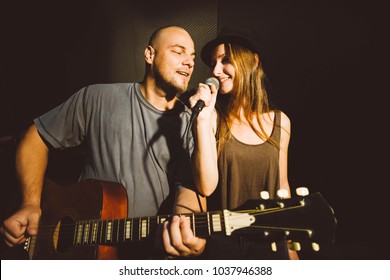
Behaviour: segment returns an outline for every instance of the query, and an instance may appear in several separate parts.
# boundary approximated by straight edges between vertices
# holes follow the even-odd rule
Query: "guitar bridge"
[[[242,213],[232,212],[228,210],[225,209],[223,212],[225,223],[226,236],[230,236],[231,235],[233,231],[242,228],[247,227],[254,223],[255,221],[255,217],[246,213]]]

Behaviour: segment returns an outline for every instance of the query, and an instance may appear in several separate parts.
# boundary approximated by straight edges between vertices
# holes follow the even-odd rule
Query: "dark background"
[[[205,42],[214,37],[219,29],[226,24],[246,26],[254,30],[263,48],[263,64],[271,85],[270,100],[291,118],[292,131],[289,155],[289,178],[292,189],[305,185],[312,192],[320,191],[334,209],[338,224],[335,244],[326,248],[319,254],[308,258],[339,259],[390,259],[386,230],[389,225],[387,202],[389,187],[386,175],[388,168],[388,141],[385,110],[387,88],[384,84],[388,70],[385,58],[387,50],[385,44],[389,26],[384,1],[310,0],[282,1],[198,1],[191,3],[180,1],[149,1],[137,4],[133,1],[88,1],[16,1],[1,5],[0,82],[0,215],[1,221],[17,207],[19,197],[14,168],[14,152],[22,132],[34,118],[60,103],[83,86],[94,83],[141,81],[144,72],[143,50],[152,31],[163,25],[177,24],[186,28],[193,37],[198,55]],[[64,184],[75,181],[82,164],[82,151],[75,149],[66,152],[60,151],[50,155],[48,176]],[[197,56],[191,88],[211,75],[210,71]]]

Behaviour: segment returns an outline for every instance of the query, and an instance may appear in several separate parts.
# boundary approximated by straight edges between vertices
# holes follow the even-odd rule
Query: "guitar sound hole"
[[[60,223],[58,239],[57,251],[60,253],[64,253],[67,250],[72,246],[73,246],[73,240],[75,227],[75,223],[73,219],[70,217],[64,217],[61,221]]]

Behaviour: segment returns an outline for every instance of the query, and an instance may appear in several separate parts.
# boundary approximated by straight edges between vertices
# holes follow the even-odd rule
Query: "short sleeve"
[[[88,88],[84,88],[74,94],[63,103],[34,120],[36,126],[42,138],[54,148],[62,149],[79,145],[84,141],[86,129],[85,112],[86,93]]]

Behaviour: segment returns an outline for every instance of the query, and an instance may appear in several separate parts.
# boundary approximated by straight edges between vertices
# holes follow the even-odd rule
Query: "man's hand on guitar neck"
[[[39,206],[33,205],[26,205],[22,207],[15,213],[3,222],[3,226],[0,228],[0,232],[5,236],[5,242],[8,247],[12,247],[16,245],[24,243],[26,239],[30,236],[37,235],[38,231],[39,219],[41,215],[41,210]]]
[[[195,236],[191,228],[190,223],[185,216],[185,214],[192,213],[197,213],[205,211],[207,207],[205,197],[198,197],[193,190],[183,187],[179,187],[177,190],[174,205],[173,212],[179,215],[171,217],[173,218],[169,221],[165,221],[163,225],[162,234],[163,243],[165,250],[169,258],[180,257],[193,257],[198,256],[203,253],[206,244],[206,240]],[[181,217],[180,214],[184,214]]]
[[[180,257],[190,257],[199,256],[204,250],[206,243],[205,239],[194,236],[189,223],[185,216],[174,216],[171,221],[164,222],[163,231],[163,243],[167,254],[169,258]]]

